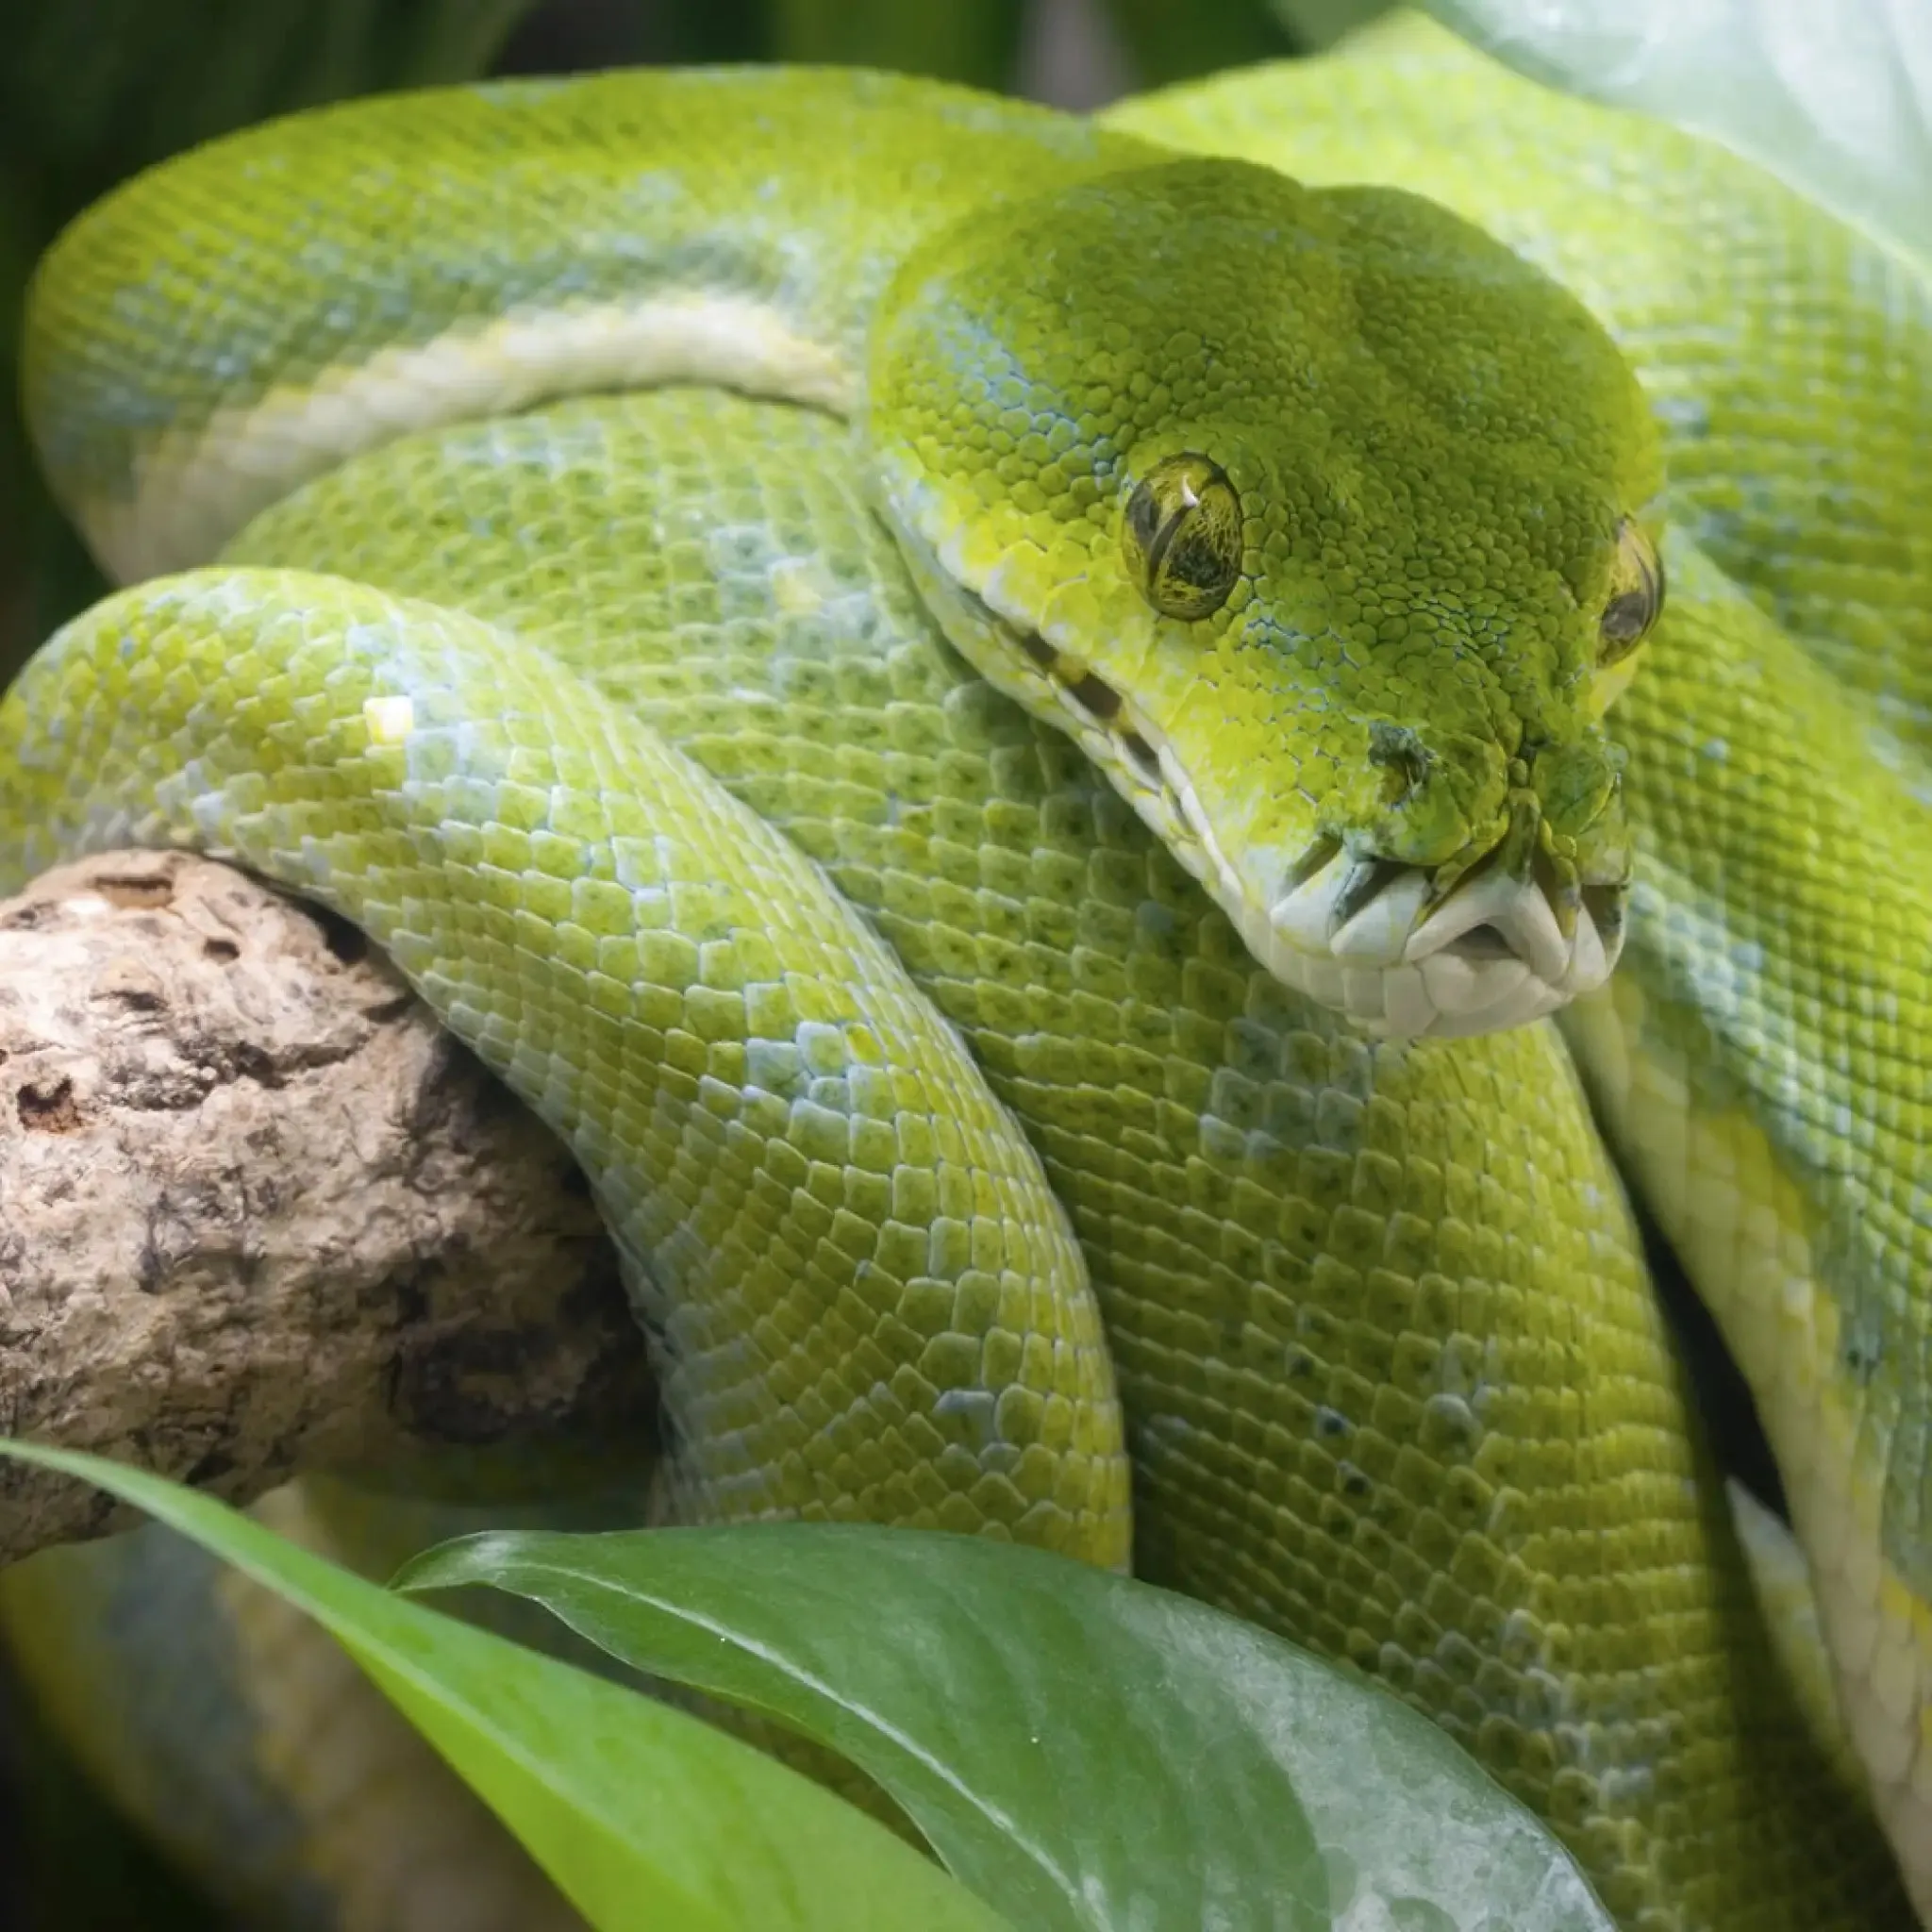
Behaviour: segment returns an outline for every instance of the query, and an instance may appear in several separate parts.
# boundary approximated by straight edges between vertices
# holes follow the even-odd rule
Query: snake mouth
[[[1516,877],[1492,861],[1479,863],[1441,892],[1434,869],[1348,853],[1339,840],[1321,840],[1306,854],[1274,903],[1261,909],[1222,850],[1189,781],[1156,729],[1091,670],[1074,667],[1038,634],[1011,633],[1027,657],[1050,680],[1079,738],[1103,733],[1141,810],[1233,917],[1253,955],[1277,978],[1380,1038],[1468,1037],[1530,1024],[1607,982],[1622,950],[1626,885],[1616,882],[1584,884],[1563,915],[1536,876]]]
[[[1246,942],[1276,976],[1381,1038],[1469,1037],[1529,1024],[1606,983],[1622,950],[1627,886],[1620,882],[1585,883],[1563,915],[1536,876],[1517,877],[1494,863],[1478,865],[1439,894],[1433,869],[1349,853],[1335,840],[1312,847],[1272,907],[1241,922]]]
[[[1254,957],[1275,977],[1380,1038],[1465,1038],[1530,1024],[1607,982],[1622,949],[1626,885],[1615,882],[1584,884],[1563,915],[1536,876],[1516,877],[1493,862],[1482,861],[1440,891],[1435,869],[1349,853],[1337,839],[1319,840],[1295,866],[1281,895],[1262,909],[1223,851],[1190,782],[1160,735],[1123,696],[1086,667],[1074,665],[1039,635],[1003,626],[1051,685],[1076,735],[1095,754],[1102,740],[1114,755],[1108,762],[1141,812],[1232,916]]]
[[[889,501],[885,512],[918,585],[953,641],[998,689],[1071,734],[1174,856],[1200,880],[1236,926],[1252,956],[1277,979],[1379,1038],[1466,1037],[1526,1024],[1606,982],[1622,948],[1625,882],[1582,883],[1562,911],[1534,875],[1519,878],[1491,855],[1439,891],[1435,870],[1349,852],[1339,839],[1323,839],[1303,855],[1271,903],[1227,855],[1183,762],[1135,701],[1024,623],[1008,618],[943,564],[930,544]]]

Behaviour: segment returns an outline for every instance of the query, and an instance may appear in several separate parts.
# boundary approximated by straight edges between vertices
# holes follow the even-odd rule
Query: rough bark
[[[556,1141],[443,1034],[390,967],[350,930],[224,866],[180,854],[117,854],[54,870],[0,908],[0,1433],[104,1453],[245,1503],[303,1468],[422,1464],[425,1452],[640,1438],[651,1407],[641,1345],[583,1183]],[[72,1482],[0,1464],[0,1562],[123,1524],[105,1499]]]

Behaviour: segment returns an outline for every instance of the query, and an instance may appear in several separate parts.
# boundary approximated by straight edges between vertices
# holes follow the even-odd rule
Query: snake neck
[[[256,514],[313,477],[402,435],[519,410],[574,394],[697,382],[848,415],[862,392],[867,333],[881,292],[918,243],[978,206],[1121,166],[1155,150],[1053,111],[902,76],[831,71],[621,72],[565,82],[518,82],[352,102],[255,127],[148,171],[82,217],[50,251],[31,291],[24,360],[26,410],[47,475],[109,575],[125,582],[208,560]]]

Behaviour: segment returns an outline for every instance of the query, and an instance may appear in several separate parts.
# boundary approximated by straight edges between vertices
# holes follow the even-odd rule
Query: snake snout
[[[1437,869],[1357,852],[1336,843],[1299,867],[1248,941],[1276,976],[1376,1035],[1391,1037],[1460,1037],[1511,1028],[1540,1018],[1607,981],[1622,950],[1625,886],[1619,884],[1586,885],[1561,908],[1537,873],[1494,863],[1478,865],[1441,891]]]

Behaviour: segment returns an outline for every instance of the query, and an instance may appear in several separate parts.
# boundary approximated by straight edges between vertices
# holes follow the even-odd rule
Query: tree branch
[[[0,1432],[107,1454],[245,1503],[302,1468],[417,1462],[441,1448],[644,1441],[652,1407],[641,1346],[618,1285],[614,1257],[577,1174],[558,1142],[452,1041],[358,933],[222,865],[179,854],[116,854],[57,869],[0,908]],[[0,1562],[123,1524],[106,1499],[17,1465],[0,1465]]]

